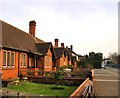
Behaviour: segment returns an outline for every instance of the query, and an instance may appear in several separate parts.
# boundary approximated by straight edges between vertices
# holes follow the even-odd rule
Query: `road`
[[[114,69],[114,68],[107,67],[106,69],[94,69],[94,71],[95,75],[93,80],[94,84],[94,87],[96,95],[97,96],[99,97],[97,98],[101,97],[105,96],[105,97],[109,96],[113,96],[113,98],[115,97],[115,98],[119,98],[118,95],[119,97],[119,93],[118,90],[119,92],[118,88],[119,90],[118,85],[119,87],[118,81],[119,79],[118,78],[120,75],[118,73],[118,69]]]

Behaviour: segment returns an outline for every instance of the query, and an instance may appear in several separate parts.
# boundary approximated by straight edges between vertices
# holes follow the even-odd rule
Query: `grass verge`
[[[13,85],[8,87],[8,88],[16,91],[27,92],[33,94],[39,94],[45,96],[70,96],[77,88],[77,86],[63,86],[61,87],[65,89],[50,89],[52,88],[56,85],[44,84],[40,84],[27,81],[24,82],[23,82],[18,85]]]

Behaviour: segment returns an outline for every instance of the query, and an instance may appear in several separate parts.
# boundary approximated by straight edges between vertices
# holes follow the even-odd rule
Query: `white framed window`
[[[3,60],[3,66],[6,67],[7,65],[7,51],[4,51],[3,57],[4,55]]]
[[[9,50],[7,53],[7,66],[10,67],[11,63],[10,65],[11,62],[10,57],[11,59],[11,52]]]
[[[15,65],[15,52],[12,52],[11,55],[11,66],[14,67]]]
[[[24,60],[23,59],[24,62],[24,66],[26,66],[26,54],[22,55],[24,56],[23,58]]]
[[[23,66],[23,53],[20,53],[20,66]]]
[[[11,51],[4,50],[3,57],[3,67],[9,68],[13,68],[15,65],[15,52]]]
[[[20,53],[20,66],[22,67],[26,67],[27,63],[26,59],[27,60],[26,58],[26,54],[24,53]]]

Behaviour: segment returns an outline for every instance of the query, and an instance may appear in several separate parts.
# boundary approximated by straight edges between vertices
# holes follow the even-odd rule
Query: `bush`
[[[60,69],[61,70],[65,69],[66,68],[68,67],[64,65],[65,66],[61,66]]]
[[[51,72],[45,72],[45,76],[46,78],[50,78],[54,77],[54,72],[53,71]]]
[[[92,64],[86,63],[85,68],[90,69],[94,68],[93,67]]]
[[[55,72],[57,73],[54,74],[54,80],[56,81],[56,85],[63,84],[62,81],[64,77],[64,75],[62,74],[64,74],[63,70],[59,70]]]
[[[64,78],[63,75],[63,70],[60,70],[56,71],[56,72],[54,76],[55,81],[56,80],[60,79],[60,80]]]
[[[74,65],[68,65],[68,68],[72,70],[74,69]]]

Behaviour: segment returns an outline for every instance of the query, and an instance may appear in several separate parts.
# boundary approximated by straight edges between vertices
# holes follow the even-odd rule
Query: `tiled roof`
[[[66,48],[66,50],[65,51],[68,57],[68,60],[71,60],[71,55],[72,57],[71,53],[71,49],[70,48]]]
[[[77,60],[76,56],[72,56],[72,60],[73,62],[77,61]]]
[[[53,48],[52,43],[51,42],[47,42],[45,43],[37,43],[35,44],[37,48],[37,51],[42,54],[45,55],[46,55],[49,49],[54,53],[52,54],[55,54]]]
[[[56,56],[57,57],[62,57],[62,56],[64,52],[64,48],[60,47],[56,48],[54,48]]]
[[[2,38],[0,41],[0,46],[3,48],[9,48],[23,51],[36,53],[40,54],[40,52],[38,52],[36,47],[35,43],[45,43],[44,41],[38,38],[34,37],[33,37],[29,34],[13,26],[11,26],[11,25],[0,20],[0,38]]]

